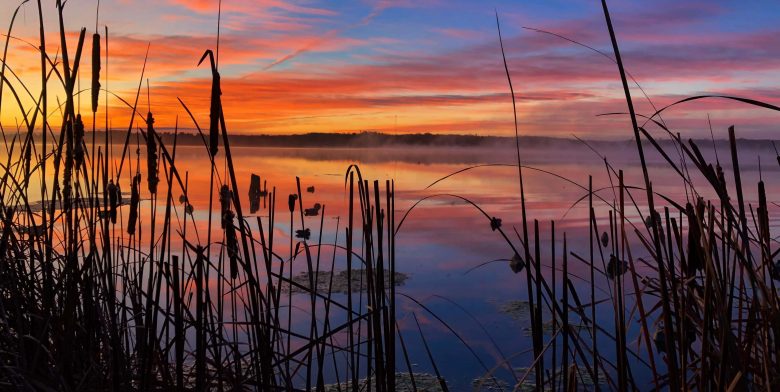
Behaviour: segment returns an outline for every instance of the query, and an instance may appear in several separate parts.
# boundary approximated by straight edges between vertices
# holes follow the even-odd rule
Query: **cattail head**
[[[645,216],[645,222],[644,222],[646,227],[651,230],[655,226],[653,225],[658,225],[659,228],[662,222],[660,214],[658,211],[653,210],[646,218]]]
[[[192,204],[190,204],[187,196],[183,194],[179,196],[179,202],[184,205],[184,210],[185,214],[192,215],[194,211]]]
[[[260,206],[261,189],[260,188],[260,177],[255,174],[251,174],[251,178],[249,192],[250,209],[250,213],[254,214],[259,210]]]
[[[112,223],[116,224],[117,211],[117,207],[119,203],[117,197],[118,193],[117,191],[117,187],[114,183],[113,180],[109,180],[108,186],[107,187],[107,191],[109,199],[109,216]]]
[[[492,217],[490,221],[490,226],[492,231],[496,231],[497,230],[501,227],[502,223],[502,221],[501,219],[496,217]]]
[[[9,207],[4,210],[5,214],[1,218],[3,222],[2,235],[0,238],[0,257],[5,258],[8,250],[9,238],[11,234],[13,223],[14,207]]]
[[[222,218],[225,226],[225,233],[227,244],[227,251],[230,262],[231,279],[236,279],[238,276],[238,244],[236,232],[234,224],[234,212],[227,210]]]
[[[701,230],[699,224],[699,220],[692,204],[687,202],[686,209],[686,213],[688,220],[688,252],[687,263],[685,267],[686,273],[689,276],[693,275],[698,270],[702,269],[704,265],[703,257],[703,251],[700,240],[701,240]]]
[[[74,158],[74,162],[76,169],[80,168],[84,161],[84,139],[85,129],[84,124],[82,120],[81,114],[77,114],[76,119],[74,126],[73,138]]]
[[[607,247],[607,246],[609,242],[609,235],[606,233],[608,232],[603,232],[600,239],[602,247]]]
[[[299,197],[295,194],[290,194],[288,198],[288,205],[290,213],[293,213],[295,210],[295,205],[298,198]]]
[[[723,169],[720,165],[721,164],[716,164],[716,174],[718,181],[719,186],[720,185],[721,189],[725,196],[726,188],[726,184],[725,177]]]
[[[222,229],[226,229],[228,222],[226,219],[230,210],[233,194],[227,185],[223,185],[220,189],[220,201],[221,207],[222,225]]]
[[[131,194],[130,207],[129,218],[127,227],[127,231],[129,235],[134,235],[138,218],[140,199],[140,190],[141,176],[138,172],[134,177],[131,184]]]
[[[780,281],[780,260],[775,260],[777,261],[773,261],[770,265],[770,274],[771,278],[775,280]]]
[[[155,121],[151,112],[149,112],[147,116],[147,133],[146,137],[147,147],[147,179],[149,191],[153,194],[157,193],[157,186],[159,182],[158,174],[157,153],[156,133],[154,129],[154,121]]]
[[[201,268],[205,266],[207,262],[206,255],[206,248],[200,245],[195,246],[196,260],[195,265],[196,271]],[[195,276],[199,280],[203,278],[199,274]],[[198,285],[202,284],[198,281],[195,282]]]
[[[222,106],[221,105],[221,99],[220,78],[219,73],[214,70],[213,75],[212,92],[210,112],[210,152],[213,157],[217,155],[219,142],[219,124]]]
[[[305,229],[296,230],[296,238],[307,240],[310,238],[311,234],[311,229],[307,228]]]
[[[304,215],[307,216],[315,216],[319,215],[319,212],[321,208],[321,204],[319,203],[315,203],[315,204],[312,208],[308,208],[304,210]]]
[[[212,88],[211,92],[210,119],[210,136],[209,149],[212,159],[218,152],[219,127],[222,107],[221,104],[221,78],[216,66],[213,53],[211,50],[207,50],[199,61],[199,65],[208,57],[209,57],[212,74]]]
[[[97,112],[99,95],[101,85],[99,81],[100,80],[101,62],[100,54],[101,50],[101,37],[99,33],[93,34],[92,49],[92,70],[91,97],[92,111],[93,113]]]
[[[627,272],[628,268],[627,262],[623,260],[619,260],[615,255],[611,255],[607,267],[607,277],[610,279],[614,279],[622,275]]]

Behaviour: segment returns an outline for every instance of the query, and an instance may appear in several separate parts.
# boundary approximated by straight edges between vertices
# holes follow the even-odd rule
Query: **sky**
[[[225,117],[230,133],[273,134],[376,131],[392,133],[432,132],[489,135],[514,135],[512,103],[501,56],[495,14],[499,15],[509,67],[518,104],[518,123],[520,134],[601,139],[626,139],[632,136],[630,120],[623,114],[627,109],[600,2],[579,0],[472,1],[458,0],[223,0],[219,36],[219,60]],[[780,105],[780,47],[777,43],[780,3],[772,1],[659,1],[612,0],[609,5],[626,69],[643,88],[630,89],[639,113],[647,115],[686,96],[705,94],[736,95]],[[103,53],[103,87],[109,86],[109,126],[127,129],[131,111],[119,98],[131,103],[135,100],[147,47],[149,52],[144,82],[138,110],[154,112],[158,129],[195,129],[179,98],[188,106],[201,126],[207,126],[211,75],[208,65],[196,65],[205,50],[217,47],[218,0],[101,0],[97,25],[103,39],[108,26],[108,67]],[[677,106],[662,113],[668,127],[689,137],[709,136],[709,115],[716,137],[725,138],[728,125],[736,125],[740,137],[773,138],[780,113],[714,98]],[[37,4],[33,1],[21,6],[13,27],[6,66],[16,75],[9,78],[28,112],[33,105],[31,98],[40,87]],[[64,17],[71,57],[81,27],[94,34],[97,0],[68,0]],[[43,7],[48,53],[52,56],[60,51],[54,0],[45,0]],[[14,129],[24,118],[8,88],[4,88],[0,119],[4,128]],[[3,0],[0,6],[0,30],[6,31],[19,0]],[[90,38],[88,34],[81,79],[82,89],[89,87]],[[594,48],[587,48],[528,27],[552,32]],[[83,114],[91,112],[87,93],[80,102]],[[56,105],[50,105],[50,119],[60,116]],[[98,118],[105,114],[102,95]],[[660,135],[662,131],[649,125],[649,131]],[[62,95],[52,92],[51,103]]]

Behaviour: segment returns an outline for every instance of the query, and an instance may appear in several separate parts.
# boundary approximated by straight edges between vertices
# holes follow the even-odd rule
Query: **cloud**
[[[331,40],[347,31],[357,27],[366,25],[390,6],[389,3],[384,2],[380,2],[372,11],[358,22],[350,25],[339,28],[329,30],[321,36],[311,41],[307,44],[280,58],[263,68],[263,70],[268,70],[276,66],[293,59],[302,54],[312,50]]]
[[[222,11],[227,12],[251,12],[255,13],[277,9],[288,12],[307,15],[330,16],[337,14],[334,11],[322,8],[303,6],[290,1],[278,0],[226,0],[222,2]],[[182,7],[198,13],[213,15],[219,10],[220,4],[220,0],[167,0],[170,4]]]
[[[492,19],[484,25],[414,25],[423,32],[435,32],[417,40],[419,32],[398,31],[400,22],[391,25],[376,17],[382,12],[405,15],[406,7],[428,7],[436,2],[371,2],[364,14],[324,9],[319,2],[261,1],[237,0],[224,3],[220,57],[225,109],[231,129],[237,132],[281,132],[385,130],[510,134],[512,129],[511,105]],[[625,64],[659,107],[682,97],[707,92],[727,93],[779,102],[780,47],[774,44],[779,31],[772,26],[737,32],[700,27],[723,16],[722,6],[705,3],[673,5],[651,9],[628,4],[620,6],[615,14]],[[596,117],[602,113],[626,110],[615,64],[605,57],[560,38],[519,29],[524,21],[510,15],[506,24],[515,28],[504,36],[509,66],[518,97],[521,132],[551,135],[623,135],[627,128],[626,117]],[[109,87],[124,97],[134,97],[147,44],[151,43],[148,71],[159,125],[170,124],[183,112],[176,98],[180,96],[200,119],[207,118],[210,85],[208,69],[195,67],[204,50],[215,47],[216,39],[211,32],[177,34],[161,31],[110,34]],[[756,134],[769,133],[776,115],[722,101],[700,102],[667,112],[663,117],[683,131],[703,132],[702,121],[708,112],[717,121],[731,121]],[[570,19],[541,22],[543,28],[586,43],[611,56],[612,50],[597,11]],[[33,49],[13,42],[9,65],[23,77],[36,78],[37,55]],[[214,13],[217,1],[193,1],[168,0],[167,10],[187,8],[178,17],[199,20]],[[632,88],[635,104],[641,113],[653,112],[640,91]],[[47,49],[54,54],[59,40],[53,36]],[[125,110],[114,101],[117,123]],[[373,21],[372,28],[346,32]],[[315,51],[319,56],[298,56]]]

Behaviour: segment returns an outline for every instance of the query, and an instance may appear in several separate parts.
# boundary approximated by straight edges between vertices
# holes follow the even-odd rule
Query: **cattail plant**
[[[99,96],[101,85],[100,81],[101,63],[101,35],[97,32],[93,34],[91,63],[92,67],[91,78],[91,104],[92,112],[96,113],[98,109]]]
[[[85,153],[84,149],[85,143],[84,145],[85,128],[84,124],[82,120],[81,114],[77,114],[76,119],[74,124],[73,139],[73,147],[74,151],[73,154],[74,166],[76,170],[77,170],[83,166]]]
[[[389,180],[380,194],[380,183],[363,179],[357,166],[349,167],[345,181],[349,218],[344,228],[337,219],[335,240],[325,245],[325,205],[304,208],[300,178],[297,193],[288,196],[290,253],[276,242],[276,188],[260,187],[260,177],[252,174],[249,192],[250,212],[259,211],[259,197],[267,198],[268,214],[247,222],[241,208],[242,192],[236,179],[221,100],[220,77],[210,50],[212,76],[208,141],[202,138],[212,166],[207,223],[193,218],[193,206],[185,195],[174,205],[171,192],[189,193],[176,156],[176,137],[171,149],[155,131],[153,113],[148,113],[144,135],[146,142],[148,187],[154,201],[162,165],[168,193],[163,220],[152,201],[150,219],[141,219],[141,157],[124,162],[137,110],[137,94],[120,160],[112,159],[107,116],[105,142],[86,158],[83,121],[74,108],[80,51],[68,47],[62,1],[57,1],[60,41],[57,56],[46,51],[43,11],[39,7],[42,80],[41,101],[22,112],[43,114],[42,149],[33,143],[34,124],[11,141],[1,183],[0,227],[0,389],[89,390],[330,390],[326,384],[335,377],[338,390],[401,390],[396,383],[396,342],[400,346],[414,390],[426,388],[416,383],[413,367],[396,314],[396,300],[402,296],[457,338],[489,374],[488,366],[459,333],[460,325],[449,325],[420,301],[396,291],[395,238],[401,225],[395,223],[395,189]],[[510,239],[505,230],[511,225],[461,197],[485,216],[485,230],[506,242],[511,272],[498,277],[527,290],[513,292],[527,300],[533,346],[523,355],[501,357],[497,368],[506,368],[520,390],[528,376],[536,390],[620,389],[725,390],[773,389],[779,378],[780,305],[776,293],[780,274],[767,178],[759,177],[756,205],[750,198],[756,187],[743,186],[735,130],[729,129],[732,167],[709,163],[694,142],[673,133],[655,112],[642,127],[637,123],[614,31],[603,3],[613,47],[628,105],[642,170],[642,186],[624,184],[622,173],[604,159],[610,181],[618,175],[620,197],[605,201],[589,176],[587,187],[570,181],[587,193],[589,256],[580,257],[564,231],[562,256],[554,221],[548,248],[537,220],[528,231],[521,162],[519,136],[516,140],[520,223]],[[642,154],[651,145],[683,180],[687,197],[662,196],[653,191],[650,167]],[[47,82],[66,92],[59,130],[48,121]],[[417,308],[409,313],[441,390],[449,387],[422,330],[428,323],[417,322]],[[124,211],[120,186],[125,162],[133,171],[126,233],[113,227]],[[100,87],[100,35],[94,34],[92,46],[92,111],[96,112]],[[15,181],[20,176],[42,178],[40,210],[32,207],[24,181]],[[645,124],[667,133],[680,163],[646,130]],[[780,107],[755,100],[717,97],[779,112]],[[223,241],[212,239],[212,215],[219,209]],[[215,155],[222,143],[226,176],[219,177]],[[334,276],[347,279],[344,295],[336,295]],[[532,355],[523,376],[518,378],[517,362]],[[692,177],[702,177],[711,189],[694,188]],[[514,114],[518,115],[508,67],[505,61]],[[578,292],[573,279],[582,280],[589,293]],[[614,324],[601,322],[604,311],[612,312]],[[4,54],[1,84],[8,81]],[[135,234],[149,229],[149,242]],[[333,247],[329,263],[322,248]],[[292,276],[299,265],[306,275]],[[329,273],[330,281],[323,285],[322,273]],[[198,119],[187,110],[199,132]],[[319,229],[309,224],[319,216]],[[47,134],[60,134],[52,143]]]
[[[131,191],[130,208],[127,226],[127,233],[131,236],[135,234],[137,222],[139,217],[140,194],[141,173],[136,173],[132,180],[131,185]]]
[[[231,209],[230,210],[232,201],[233,193],[230,189],[227,184],[223,184],[220,189],[219,198],[221,210],[221,228],[226,229],[229,224],[232,224],[232,219],[233,217]]]
[[[148,189],[150,193],[155,194],[157,193],[157,186],[159,182],[158,171],[158,150],[156,138],[157,136],[154,127],[154,117],[150,111],[147,116],[147,131],[146,136],[147,158],[147,179]]]
[[[229,258],[231,278],[235,280],[238,276],[238,263],[239,253],[237,236],[234,224],[234,213],[228,210],[223,216],[223,222],[225,226],[225,235],[227,243],[227,253]]]
[[[208,57],[209,57],[212,74],[211,99],[209,116],[210,120],[209,125],[209,151],[212,157],[214,157],[218,154],[219,139],[220,119],[222,115],[221,92],[221,78],[214,60],[214,56],[212,50],[207,50],[199,61],[198,66]]]
[[[69,211],[72,206],[72,188],[74,164],[74,156],[73,145],[74,141],[73,122],[68,121],[65,126],[65,164],[63,174],[63,211]]]
[[[255,174],[251,174],[251,178],[249,191],[250,209],[250,213],[254,214],[259,210],[260,206],[261,189],[260,188],[260,177]]]
[[[118,195],[119,194],[117,185],[110,178],[107,189],[108,195],[109,200],[108,211],[109,218],[112,224],[115,224],[117,219],[117,208],[119,204]]]

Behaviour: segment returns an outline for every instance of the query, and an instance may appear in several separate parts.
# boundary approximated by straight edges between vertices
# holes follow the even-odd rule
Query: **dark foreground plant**
[[[563,175],[547,173],[582,188],[588,205],[588,255],[580,255],[551,223],[549,255],[543,249],[539,224],[526,209],[523,170],[540,170],[523,165],[517,124],[515,130],[518,174],[521,230],[510,227],[469,199],[451,194],[430,195],[419,201],[396,223],[394,182],[368,182],[355,165],[348,168],[345,179],[348,207],[346,224],[337,219],[334,243],[324,243],[326,206],[311,200],[312,186],[288,196],[288,245],[277,242],[277,191],[253,176],[249,192],[239,189],[221,97],[221,81],[214,54],[206,50],[211,72],[208,138],[181,98],[180,102],[202,139],[210,164],[209,199],[207,224],[195,221],[188,173],[177,166],[177,134],[167,145],[156,131],[150,107],[147,117],[136,116],[144,65],[120,155],[115,157],[110,138],[108,108],[99,108],[99,95],[111,93],[101,84],[101,56],[100,34],[93,34],[91,76],[92,135],[74,103],[86,30],[81,30],[72,58],[63,19],[64,2],[57,1],[59,54],[47,53],[41,1],[37,1],[40,30],[41,90],[34,95],[15,75],[4,50],[0,92],[23,116],[18,133],[4,132],[5,148],[0,195],[0,387],[7,389],[99,390],[154,389],[361,390],[396,391],[397,363],[404,363],[413,390],[420,386],[396,319],[396,298],[402,298],[440,323],[468,349],[484,372],[474,388],[579,390],[583,388],[648,389],[636,381],[639,371],[652,374],[652,388],[716,390],[770,389],[780,383],[780,307],[775,280],[780,279],[777,244],[770,227],[770,202],[763,179],[756,185],[757,205],[749,203],[743,188],[735,127],[729,129],[730,168],[706,160],[697,144],[674,133],[659,115],[670,107],[701,99],[725,99],[780,112],[775,105],[740,97],[698,96],[681,100],[645,116],[635,112],[617,38],[605,1],[602,5],[614,53],[619,72],[643,176],[640,186],[625,184],[624,174],[604,158],[612,199]],[[491,337],[502,359],[491,368],[459,333],[421,301],[396,291],[395,237],[409,213],[423,201],[440,197],[456,198],[476,208],[485,218],[484,230],[494,230],[507,245],[508,278],[524,283],[531,322],[532,349],[505,354]],[[658,152],[685,183],[686,200],[676,200],[653,191],[652,174],[644,158],[646,147]],[[53,85],[63,91],[61,123],[50,121],[48,97]],[[589,292],[578,292],[572,282],[571,263],[585,263]],[[425,358],[436,372],[435,387],[449,388],[424,334]],[[672,145],[658,143],[647,129],[652,126],[669,136]],[[338,269],[346,272],[345,294],[333,290]],[[97,114],[105,111],[105,138],[97,138]],[[505,368],[515,385],[503,385],[495,372]],[[608,309],[612,325],[598,324],[597,313]],[[510,70],[505,57],[503,64],[514,102]],[[242,207],[248,200],[251,214],[264,211],[252,220]],[[130,189],[129,205],[125,205],[121,189]],[[294,277],[294,270],[304,271],[309,281]],[[693,171],[706,186],[694,187]],[[14,35],[12,17],[5,48]],[[415,333],[424,333],[414,313]]]

